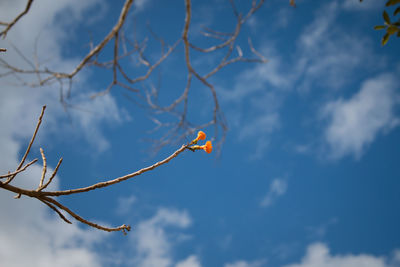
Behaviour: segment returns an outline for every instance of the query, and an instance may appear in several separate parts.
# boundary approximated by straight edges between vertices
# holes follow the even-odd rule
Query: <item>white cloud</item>
[[[109,125],[115,125],[120,123],[125,120],[129,120],[129,116],[124,116],[120,110],[114,98],[109,94],[90,100],[90,94],[80,94],[77,99],[71,99],[77,108],[76,110],[70,110],[70,114],[72,118],[72,124],[76,127],[66,126],[69,128],[63,127],[64,131],[68,131],[71,135],[75,132],[82,133],[91,146],[100,153],[106,150],[111,146],[103,134],[101,128],[101,126],[107,123]]]
[[[317,44],[324,42],[326,35],[330,29],[330,27],[334,21],[336,17],[337,13],[337,3],[335,0],[328,5],[318,11],[324,10],[323,15],[317,15],[313,22],[305,28],[304,32],[300,35],[299,40],[303,49],[311,49],[315,48]],[[316,14],[321,13],[320,11]]]
[[[101,266],[102,256],[97,253],[94,247],[98,243],[103,242],[106,237],[105,233],[93,229],[85,230],[81,229],[78,222],[71,219],[72,225],[67,224],[45,205],[34,199],[23,197],[20,199],[14,199],[15,194],[2,189],[0,196],[0,205],[2,212],[0,219],[1,226],[0,231],[0,262],[1,266],[81,266]],[[25,188],[36,188],[39,182],[42,170],[39,165],[33,165],[26,171],[17,176],[11,184]],[[9,137],[0,136],[0,150],[10,152],[11,155],[15,155],[20,144]],[[16,168],[18,162],[16,157],[6,156],[0,163],[0,169],[2,173]],[[54,190],[58,190],[59,177],[55,177],[49,189]],[[4,150],[8,147],[13,150]],[[53,172],[49,167],[48,172]],[[14,145],[8,145],[9,141]]]
[[[117,201],[118,201],[117,207],[116,209],[116,213],[120,215],[125,215],[129,213],[132,208],[133,204],[135,204],[137,200],[136,196],[135,195],[131,195],[129,196],[123,197],[119,197]]]
[[[326,245],[321,243],[316,243],[311,245],[307,248],[307,252],[299,264],[290,264],[283,267],[355,267],[353,266],[362,267],[393,267],[399,265],[392,265],[388,260],[383,257],[377,257],[372,255],[364,254],[355,255],[351,254],[341,255],[331,255]]]
[[[378,134],[386,132],[398,125],[399,119],[395,113],[395,108],[399,103],[399,97],[396,91],[398,80],[391,75],[387,74],[370,79],[363,83],[359,92],[347,100],[341,99],[327,103],[323,110],[324,117],[329,119],[329,124],[325,131],[325,139],[330,147],[333,158],[339,158],[351,154],[358,158],[360,158],[365,149],[374,141]]]
[[[200,261],[199,260],[197,256],[193,255],[191,255],[186,259],[182,261],[177,263],[176,266],[177,267],[201,267]]]
[[[135,256],[131,263],[136,266],[151,267],[165,267],[173,265],[173,259],[171,253],[172,248],[175,243],[180,241],[185,236],[173,235],[170,227],[184,229],[191,225],[191,220],[187,212],[170,209],[160,208],[154,216],[147,220],[140,222],[136,228],[135,226],[135,235],[130,235],[132,246],[135,252]],[[190,258],[189,258],[179,264],[188,264],[192,262],[194,263],[198,262],[197,258]],[[168,232],[164,231],[166,227],[170,230]]]
[[[7,192],[1,192],[0,199],[2,214],[0,221],[1,226],[0,231],[0,265],[9,267],[26,266],[101,266],[102,256],[98,254],[94,248],[94,245],[104,242],[106,235],[102,232],[94,230],[83,230],[78,227],[79,222],[73,221],[72,225],[67,224],[54,214],[45,206],[41,203],[35,200],[23,197],[17,200],[13,198],[14,194]],[[32,184],[39,181],[32,181],[32,177],[39,178],[42,170],[38,167],[32,168],[31,175],[22,175],[16,177],[20,184]]]
[[[135,10],[137,12],[143,11],[144,9],[148,7],[151,1],[152,0],[135,0],[133,4],[134,4]]]
[[[226,267],[259,267],[264,266],[266,261],[264,260],[258,260],[250,262],[242,260],[241,260],[231,263],[227,263],[223,266]]]
[[[0,124],[2,125],[0,133],[0,150],[8,153],[0,163],[1,174],[14,170],[18,163],[20,151],[24,148],[35,127],[42,105],[47,104],[45,116],[36,143],[42,146],[47,137],[58,136],[69,139],[83,136],[97,151],[104,151],[110,145],[100,129],[106,123],[113,125],[127,119],[126,115],[122,113],[113,97],[108,95],[91,100],[89,97],[92,91],[87,73],[83,72],[76,77],[80,82],[74,84],[71,101],[73,106],[67,115],[58,102],[60,88],[48,87],[35,89],[14,85],[17,81],[12,77],[0,78]],[[96,251],[95,247],[106,239],[106,234],[98,230],[83,228],[74,219],[72,225],[67,224],[41,203],[29,198],[14,199],[12,193],[0,192],[0,204],[3,216],[0,216],[0,266],[101,266],[106,262],[110,263],[110,259],[105,255]],[[37,51],[39,59],[50,59],[49,66],[61,71],[71,71],[80,58],[67,59],[63,57],[63,41],[67,38],[76,38],[69,31],[83,22],[85,12],[101,1],[92,0],[88,1],[71,0],[58,1],[44,0],[39,2],[34,2],[30,12],[22,18],[8,34],[7,39],[17,45],[27,58],[32,59],[36,37],[40,36]],[[187,213],[169,209],[160,209],[154,217],[139,224],[129,236],[137,255],[129,260],[143,266],[170,266],[174,263],[172,251],[173,245],[189,238],[181,234],[172,235],[166,227],[187,228],[192,221]],[[13,184],[29,188],[36,188],[41,172],[41,166],[35,165],[28,171],[17,176]],[[1,2],[0,17],[5,20],[11,19],[13,15],[24,8],[26,0]],[[14,66],[26,69],[28,64],[10,47],[6,46],[9,50],[1,56]],[[180,266],[200,266],[199,258],[193,254],[179,262]],[[51,188],[57,190],[60,177],[56,177]],[[68,116],[72,119],[72,126],[63,124]],[[124,200],[131,205],[136,200],[133,196]],[[23,81],[29,82],[34,81],[34,76]],[[121,259],[114,259],[116,264]]]
[[[259,24],[258,20],[255,15],[251,16],[247,21],[247,25],[248,25],[250,29],[254,31],[255,29],[256,28],[257,28]]]
[[[219,91],[223,100],[228,102],[239,102],[248,97],[252,97],[256,93],[261,93],[270,91],[272,89],[286,89],[291,83],[291,78],[290,72],[285,71],[282,61],[275,49],[270,46],[264,45],[261,50],[261,54],[267,56],[268,62],[263,64],[257,64],[239,74],[236,78],[234,87],[227,89],[220,89]]]
[[[293,20],[293,14],[294,14],[296,10],[293,7],[289,6],[285,6],[285,7],[280,9],[275,15],[276,26],[278,29],[281,28],[287,28]]]
[[[226,234],[228,235],[224,235],[226,236],[218,240],[218,246],[223,250],[227,250],[232,245],[233,241],[233,235],[231,234]]]
[[[76,104],[95,113],[96,115],[71,110],[70,114],[77,126],[72,132],[61,121],[67,117],[58,101],[58,87],[35,88],[16,86],[17,80],[10,76],[0,78],[0,122],[1,126],[0,137],[0,150],[4,152],[4,158],[0,162],[0,172],[14,171],[19,161],[19,154],[26,146],[36,124],[42,105],[48,106],[36,143],[42,146],[44,138],[56,135],[64,138],[73,132],[76,136],[84,135],[96,148],[105,149],[108,145],[99,128],[103,122],[120,121],[121,117],[114,99],[110,96],[93,102],[87,97],[90,90],[85,89],[86,74],[82,73],[78,77],[81,87],[75,87]],[[0,219],[0,266],[101,266],[104,257],[96,252],[94,246],[105,240],[105,233],[97,230],[79,228],[81,224],[71,219],[72,225],[67,224],[45,205],[33,199],[23,197],[17,200],[13,198],[14,194],[2,190],[0,195],[2,215]],[[37,52],[39,60],[49,60],[49,66],[61,71],[71,71],[79,59],[67,59],[63,58],[63,40],[76,37],[68,32],[83,23],[85,12],[102,2],[95,0],[83,1],[75,0],[61,1],[43,0],[32,4],[31,10],[9,32],[6,40],[15,44],[24,55],[32,61],[36,38],[38,37],[38,48]],[[42,171],[40,165],[33,165],[28,171],[17,176],[11,184],[35,189]],[[0,11],[1,20],[8,21],[25,8],[26,0],[18,1],[2,1]],[[8,43],[4,42],[1,46],[9,49],[0,56],[16,67],[27,68],[27,64]],[[59,177],[56,177],[51,188],[57,190]],[[24,80],[26,82],[32,82],[35,76]],[[33,151],[38,148],[34,144]],[[68,19],[64,16],[68,13]]]
[[[341,10],[341,2],[332,0],[329,4],[324,4],[318,9],[312,22],[302,30],[297,38],[296,45],[293,50],[293,54],[283,56],[271,44],[264,45],[258,48],[269,61],[265,64],[258,64],[249,68],[236,76],[235,85],[229,89],[223,89],[219,91],[222,99],[228,103],[236,120],[229,123],[235,127],[240,139],[247,142],[251,138],[256,144],[256,149],[251,158],[261,158],[272,140],[273,136],[283,126],[280,110],[287,94],[291,92],[291,89],[295,89],[299,92],[306,93],[312,90],[323,90],[327,92],[338,91],[359,76],[354,70],[378,70],[384,68],[384,58],[376,55],[373,50],[372,41],[360,34],[354,34],[350,29],[341,27],[337,20]],[[261,105],[253,105],[256,101]],[[302,147],[309,147],[309,143]],[[246,109],[241,107],[247,104]]]
[[[310,238],[312,238],[316,240],[321,240],[326,234],[329,228],[333,225],[337,224],[338,220],[336,217],[335,217],[317,226],[309,227],[307,227],[307,231],[308,230],[310,234]]]
[[[310,152],[310,145],[304,144],[298,144],[294,146],[293,149],[296,153],[302,154],[306,154]]]
[[[400,249],[396,249],[393,253],[393,265],[397,264],[400,265]]]
[[[269,145],[270,141],[270,137],[275,131],[279,129],[280,125],[279,115],[274,112],[270,113],[264,110],[261,110],[261,114],[250,119],[246,122],[242,122],[239,130],[238,131],[238,138],[240,141],[247,140],[251,140],[255,141],[255,148],[252,154],[248,159],[253,160],[260,159]]]
[[[352,33],[349,29],[338,26],[337,20],[341,10],[336,0],[324,6],[317,11],[314,21],[306,27],[299,37],[297,52],[295,56],[296,60],[292,71],[297,74],[297,89],[302,92],[308,92],[311,87],[329,88],[338,89],[342,87],[357,76],[354,70],[358,70],[371,68],[378,69],[382,67],[383,59],[375,55],[372,48],[372,42],[361,35]]]
[[[243,72],[237,76],[235,86],[231,89],[220,89],[221,99],[229,104],[228,111],[230,108],[230,124],[237,128],[234,132],[238,132],[238,140],[247,142],[251,140],[255,142],[255,150],[249,158],[250,160],[259,159],[264,153],[269,144],[272,134],[279,130],[281,125],[280,117],[277,111],[280,106],[283,91],[287,88],[289,79],[287,79],[280,73],[280,59],[271,56],[268,63],[256,65],[256,66]],[[249,111],[248,106],[252,107]]]
[[[242,127],[241,131],[239,133],[239,139],[243,140],[244,139],[249,138],[260,135],[261,134],[267,134],[272,132],[279,127],[279,119],[278,114],[274,113],[270,114],[265,114],[264,116],[260,116],[251,121],[247,124],[243,124]]]
[[[88,81],[88,74],[84,71],[75,76],[78,83],[74,83],[70,103],[74,105],[75,109],[69,109],[68,115],[59,102],[59,86],[51,86],[40,88],[33,88],[14,85],[21,83],[13,76],[1,77],[0,82],[0,120],[14,126],[8,127],[6,135],[12,135],[25,138],[31,135],[36,118],[32,122],[32,114],[39,114],[42,104],[48,106],[41,132],[50,133],[54,136],[66,134],[70,137],[84,136],[96,151],[103,151],[110,146],[100,129],[100,125],[104,122],[111,124],[119,123],[127,117],[122,115],[115,100],[110,94],[93,100],[89,99],[92,89]],[[39,62],[46,60],[47,68],[69,72],[73,70],[81,58],[63,58],[63,44],[67,38],[75,38],[74,34],[67,32],[82,24],[86,13],[93,6],[102,5],[100,0],[81,1],[77,0],[69,1],[55,1],[47,0],[39,3],[33,2],[31,9],[9,32],[6,40],[16,45],[28,60],[34,62],[35,47],[37,47],[37,55]],[[1,4],[0,17],[9,20],[19,11],[24,8],[26,1],[9,1]],[[12,65],[23,69],[32,67],[10,46],[4,45],[8,48],[7,53],[2,53],[2,58]],[[36,81],[36,76],[23,76],[23,81],[27,83]],[[61,123],[62,119],[66,120],[69,116],[73,119],[72,123],[73,127],[68,123]],[[63,19],[64,13],[68,13],[68,18]],[[70,25],[72,20],[74,24]]]
[[[376,256],[368,254],[360,254],[356,255],[352,254],[346,254],[332,255],[326,245],[322,243],[313,243],[307,247],[306,255],[301,259],[300,263],[294,263],[282,266],[283,267],[356,267],[396,267],[400,266],[400,250],[397,249],[393,251],[391,257],[380,256]],[[266,266],[266,260],[261,260],[249,262],[249,261],[240,260],[235,262],[225,264],[224,267],[255,267]]]
[[[261,202],[260,205],[264,207],[267,207],[273,204],[274,201],[279,197],[286,193],[287,189],[287,181],[278,177],[271,182],[269,190]]]

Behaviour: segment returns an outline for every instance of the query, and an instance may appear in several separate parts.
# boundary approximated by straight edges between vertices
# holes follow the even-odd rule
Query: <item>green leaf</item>
[[[400,14],[400,7],[397,7],[393,14],[395,17],[399,12]]]
[[[385,34],[384,37],[383,36],[381,43],[383,47],[388,41],[390,36],[389,34]]]
[[[378,25],[374,26],[374,29],[377,30],[381,30],[386,28],[386,26],[382,25]]]
[[[400,2],[400,0],[389,0],[388,2],[387,0],[386,6],[391,6],[392,5],[399,4]]]
[[[387,12],[385,11],[384,10],[383,15],[384,20],[387,24],[391,24],[389,16]]]
[[[396,27],[391,25],[391,27],[390,25],[387,29],[387,33],[390,35],[395,34],[399,29]]]

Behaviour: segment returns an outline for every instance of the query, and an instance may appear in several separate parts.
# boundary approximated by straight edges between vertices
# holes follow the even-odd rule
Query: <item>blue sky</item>
[[[353,266],[400,267],[400,181],[399,148],[400,67],[399,38],[392,37],[384,48],[380,44],[383,33],[372,30],[374,25],[382,24],[383,1],[364,0],[296,1],[297,8],[290,7],[289,1],[268,0],[243,27],[237,43],[245,56],[252,56],[246,40],[250,37],[256,49],[269,61],[265,64],[238,63],[225,68],[208,80],[215,86],[229,130],[220,155],[186,151],[168,164],[121,184],[79,195],[62,197],[60,201],[85,218],[111,226],[130,224],[133,230],[126,236],[91,229],[75,221],[69,226],[49,209],[33,199],[23,198],[15,200],[9,192],[1,192],[0,266],[159,266],[193,267],[206,266],[243,267],[308,267]],[[147,139],[160,137],[166,130],[150,134],[155,125],[150,118],[153,114],[130,101],[142,101],[137,95],[115,86],[109,94],[91,100],[91,94],[104,90],[112,80],[112,72],[88,67],[77,76],[72,88],[70,102],[74,107],[65,112],[59,101],[59,85],[34,88],[23,86],[14,76],[0,77],[0,146],[2,153],[0,168],[2,173],[15,169],[33,131],[42,105],[49,106],[30,158],[40,157],[39,146],[44,148],[50,168],[54,168],[60,156],[64,159],[52,189],[66,189],[85,186],[132,172],[164,158],[181,146],[177,144],[165,146],[154,155]],[[123,1],[65,1],[37,0],[30,11],[0,43],[9,50],[1,57],[16,66],[27,67],[26,61],[12,49],[12,43],[30,60],[34,61],[35,41],[37,39],[37,56],[46,67],[70,72],[87,52],[89,41],[99,42],[117,20]],[[136,0],[126,26],[126,35],[132,34],[134,22],[138,39],[149,38],[146,54],[150,60],[157,60],[161,48],[149,33],[146,23],[171,46],[181,36],[184,19],[184,1]],[[235,22],[228,0],[193,1],[193,17],[189,36],[198,46],[206,47],[213,44],[198,33],[203,25],[220,31],[233,31]],[[138,85],[139,90],[149,91],[161,75],[159,103],[167,105],[184,90],[187,75],[182,43],[163,65],[145,82]],[[194,81],[190,92],[189,114],[194,122],[205,123],[212,115],[212,95],[199,81]],[[199,73],[207,73],[224,54],[218,52],[205,55],[193,52],[192,63]],[[15,179],[16,185],[34,189],[40,178],[42,165],[36,164]],[[2,1],[0,5],[0,20],[8,20],[24,7],[25,1]],[[132,56],[126,66],[134,73],[143,73],[136,56]],[[238,10],[245,12],[251,5],[246,1],[236,1]],[[101,55],[106,59],[112,57],[112,46]],[[202,129],[213,138],[214,127]],[[169,121],[171,117],[156,115],[157,119]],[[27,83],[36,77],[24,76]]]

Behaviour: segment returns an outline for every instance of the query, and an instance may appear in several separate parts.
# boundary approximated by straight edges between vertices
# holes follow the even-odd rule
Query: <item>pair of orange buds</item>
[[[192,151],[201,149],[207,152],[207,153],[211,153],[212,151],[212,145],[211,141],[207,141],[206,144],[201,146],[197,145],[196,145],[199,140],[205,140],[206,136],[206,135],[203,131],[199,131],[197,136],[196,139],[192,140],[192,142],[188,145],[192,145],[189,147]]]

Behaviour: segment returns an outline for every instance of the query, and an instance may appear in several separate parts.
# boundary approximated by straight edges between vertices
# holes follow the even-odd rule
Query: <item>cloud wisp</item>
[[[155,215],[147,220],[141,221],[136,228],[136,235],[131,235],[131,244],[135,254],[135,257],[129,261],[135,266],[152,267],[168,267],[173,265],[174,261],[172,254],[173,245],[187,239],[187,236],[172,233],[171,229],[175,228],[180,229],[184,229],[190,226],[192,222],[190,217],[187,212],[173,209],[159,208]],[[179,261],[176,266],[193,267],[201,266],[198,257],[195,255],[190,255],[185,259]],[[168,232],[165,230],[168,228]]]
[[[9,267],[26,266],[101,266],[102,258],[96,251],[95,246],[106,239],[105,233],[89,229],[85,230],[80,228],[77,222],[70,225],[61,220],[58,216],[51,213],[48,207],[37,201],[23,197],[20,199],[14,199],[14,194],[7,192],[1,192],[0,197],[0,206],[3,214],[0,218],[0,223],[2,226],[0,230],[0,265]],[[16,177],[18,184],[30,187],[36,187],[42,170],[39,166],[33,165],[29,171]],[[12,159],[4,160],[0,164],[0,169],[4,170],[6,165],[15,168],[17,161]],[[56,177],[52,185],[54,190],[58,189],[57,181],[59,177]]]
[[[249,262],[244,260],[239,260],[231,263],[227,263],[223,266],[226,267],[260,267],[265,266],[266,261],[264,260],[258,260]]]
[[[331,255],[330,251],[326,245],[322,243],[315,243],[308,246],[306,254],[302,259],[300,263],[285,265],[284,267],[348,267],[357,266],[380,267],[392,267],[399,266],[400,262],[396,256],[399,253],[397,252],[391,260],[384,257],[375,256],[367,254],[363,254],[355,255],[351,254],[339,255]]]
[[[288,185],[287,181],[285,179],[277,178],[272,181],[270,185],[269,190],[262,200],[260,204],[262,207],[266,207],[270,206],[275,202],[278,197],[280,197],[286,193]]]
[[[367,147],[375,140],[378,135],[389,131],[399,124],[399,119],[396,114],[395,109],[399,104],[400,98],[396,91],[398,81],[392,74],[385,74],[365,81],[358,92],[348,99],[339,99],[334,101],[328,102],[322,110],[323,117],[328,119],[329,123],[325,130],[324,138],[330,149],[332,158],[336,159],[348,155],[353,155],[356,159],[360,158]]]
[[[350,254],[352,253],[334,255],[330,252],[328,246],[323,243],[318,242],[309,245],[306,250],[306,254],[302,258],[299,263],[292,263],[284,265],[279,265],[282,267],[352,267],[356,266],[361,267],[396,267],[400,266],[400,250],[398,249],[394,250],[391,256],[377,256],[369,254]],[[261,261],[249,261],[242,260],[225,264],[224,267],[254,267],[269,266],[265,260]]]
[[[338,21],[339,16],[345,9],[340,1],[333,1],[328,4],[323,4],[316,12],[313,20],[300,31],[294,38],[293,44],[295,44],[290,52],[282,52],[273,45],[265,44],[258,49],[269,61],[265,64],[253,66],[236,76],[234,86],[230,89],[220,89],[221,98],[228,104],[228,111],[233,119],[231,125],[238,128],[236,131],[241,142],[254,142],[256,148],[252,158],[259,159],[264,155],[276,133],[286,128],[285,119],[282,115],[282,109],[286,108],[285,101],[290,94],[298,93],[310,97],[310,91],[321,90],[326,96],[342,91],[353,82],[355,77],[360,78],[359,73],[372,70],[379,71],[385,68],[384,58],[377,55],[373,50],[372,42],[368,37],[351,33],[348,28],[342,26]],[[313,119],[317,119],[316,112]]]
[[[75,93],[77,104],[87,110],[93,111],[93,113],[83,112],[71,109],[70,114],[77,127],[73,130],[61,123],[68,116],[58,102],[59,96],[58,87],[33,88],[24,86],[13,76],[1,77],[0,82],[0,124],[2,125],[0,133],[0,150],[6,153],[0,164],[1,173],[15,169],[18,164],[21,150],[25,148],[36,124],[42,105],[47,105],[47,111],[37,141],[40,145],[44,137],[57,136],[61,138],[71,137],[71,134],[82,136],[96,149],[104,151],[108,147],[108,143],[102,133],[100,125],[104,122],[111,123],[121,121],[120,113],[115,100],[110,96],[92,102],[88,96],[90,90],[84,89],[88,74],[82,73],[78,78],[83,85]],[[105,233],[83,228],[74,220],[72,225],[67,224],[41,203],[26,198],[14,199],[12,194],[3,190],[0,195],[2,212],[5,216],[0,216],[1,236],[0,266],[101,266],[103,258],[94,247],[106,239]],[[72,38],[65,28],[72,29],[83,22],[85,12],[102,2],[97,0],[83,1],[76,0],[68,1],[57,1],[46,0],[33,4],[30,10],[12,29],[6,37],[9,42],[17,45],[19,50],[34,63],[34,51],[39,61],[52,59],[47,63],[61,70],[69,70],[80,60],[63,58],[63,43],[68,38]],[[29,170],[17,176],[14,181],[16,185],[29,188],[36,188],[42,173],[41,166],[33,165]],[[1,4],[0,17],[7,21],[25,7],[27,1],[6,1]],[[12,65],[23,69],[27,63],[10,44],[2,58]],[[60,177],[56,177],[50,187],[57,191]],[[28,83],[36,77],[32,77],[23,81]],[[77,24],[71,25],[71,21]]]

